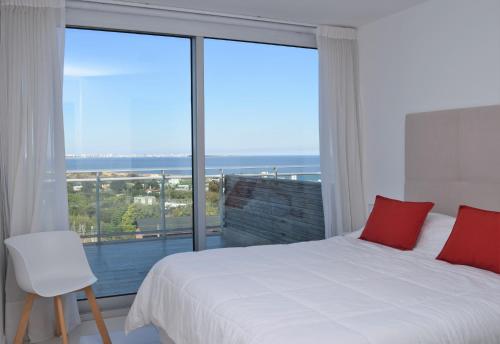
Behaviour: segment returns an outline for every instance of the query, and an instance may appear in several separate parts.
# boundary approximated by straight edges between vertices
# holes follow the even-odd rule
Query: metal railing
[[[191,234],[191,230],[187,227],[171,228],[167,228],[166,203],[165,193],[166,185],[172,180],[191,180],[193,176],[182,174],[170,174],[169,171],[189,171],[188,169],[182,168],[156,169],[145,169],[131,169],[123,170],[119,169],[99,170],[79,170],[67,171],[67,175],[82,174],[95,174],[95,177],[72,178],[67,178],[67,183],[81,183],[91,182],[95,183],[95,233],[87,234],[81,234],[82,239],[100,243],[105,239],[130,236],[137,238],[145,235],[163,238],[170,236]],[[103,185],[111,183],[113,181],[159,181],[159,200],[160,216],[159,227],[154,230],[137,230],[133,232],[119,231],[114,231],[103,233],[101,223],[101,203],[102,189]],[[264,178],[288,178],[293,179],[305,176],[318,176],[317,181],[319,181],[320,172],[279,172],[277,167],[254,166],[248,167],[249,166],[242,167],[238,166],[228,168],[229,170],[262,169],[265,171],[258,173],[230,173],[242,176],[256,176]],[[208,234],[215,232],[224,221],[224,169],[219,169],[219,173],[205,175],[207,181],[218,181],[218,210],[219,224],[207,226]],[[279,166],[288,169],[319,168],[319,166],[313,165],[288,166]],[[132,176],[103,176],[104,173],[128,173]],[[138,173],[147,173],[147,176],[137,176]],[[117,239],[112,239],[112,241],[120,241]],[[216,170],[212,168],[206,170]]]

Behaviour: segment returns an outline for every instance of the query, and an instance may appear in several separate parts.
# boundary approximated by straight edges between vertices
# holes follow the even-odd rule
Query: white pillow
[[[429,213],[425,221],[421,231],[416,245],[413,251],[429,256],[433,258],[437,257],[441,251],[450,235],[456,219],[454,217],[438,213]],[[364,228],[359,229],[359,230],[346,234],[346,237],[359,238]]]
[[[344,235],[347,237],[358,238],[360,237],[362,232],[364,229],[364,227],[362,227],[362,228],[353,232],[351,232]]]
[[[439,213],[429,213],[425,221],[418,240],[414,250],[416,252],[431,256],[434,258],[438,256],[444,246],[450,235],[457,218]]]

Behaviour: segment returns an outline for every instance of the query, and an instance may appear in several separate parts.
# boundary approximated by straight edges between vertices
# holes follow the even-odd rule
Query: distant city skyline
[[[64,105],[66,152],[68,156],[186,156],[191,154],[191,89],[190,40],[185,38],[73,29],[67,29],[64,82]],[[206,155],[318,155],[317,50],[250,43],[205,39],[205,73]]]
[[[188,157],[193,155],[191,154],[124,154],[102,153],[98,153],[68,154],[68,153],[64,156],[67,158],[145,158],[152,157],[150,158],[161,157]],[[205,154],[205,156],[212,157],[231,157],[246,156],[250,157],[255,156],[319,156],[319,152],[318,154],[257,154],[259,155],[253,154]]]

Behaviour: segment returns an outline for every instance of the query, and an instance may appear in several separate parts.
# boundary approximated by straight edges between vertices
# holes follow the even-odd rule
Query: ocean
[[[207,175],[218,175],[222,169],[225,174],[238,173],[252,173],[272,172],[275,167],[279,173],[311,173],[315,174],[319,173],[319,156],[309,155],[277,155],[275,156],[206,156],[205,161]],[[146,173],[153,173],[163,170],[167,173],[172,174],[187,175],[191,174],[191,170],[192,160],[190,156],[184,156],[180,157],[66,157],[66,167],[68,172],[122,171],[140,171]]]

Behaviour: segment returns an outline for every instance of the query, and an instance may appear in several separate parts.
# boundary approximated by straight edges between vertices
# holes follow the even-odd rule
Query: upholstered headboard
[[[436,204],[434,211],[455,216],[459,205],[464,204],[492,210],[500,211],[500,105],[492,106],[412,114],[406,116],[406,158],[405,199],[410,200],[433,200]]]

